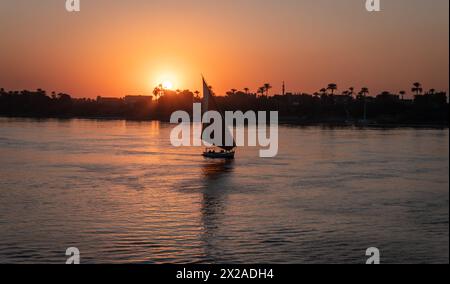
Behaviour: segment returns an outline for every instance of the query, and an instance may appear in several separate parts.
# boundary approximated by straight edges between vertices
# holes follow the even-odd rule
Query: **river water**
[[[37,120],[0,118],[0,263],[65,263],[67,247],[78,247],[83,263],[366,263],[366,248],[377,247],[381,251],[381,263],[449,263],[449,131],[437,129],[371,129],[281,126],[279,132],[280,141],[279,156],[269,159],[259,158],[258,148],[240,148],[233,162],[207,160],[200,156],[202,148],[173,148],[169,140],[172,125],[158,122],[136,122],[89,120]]]

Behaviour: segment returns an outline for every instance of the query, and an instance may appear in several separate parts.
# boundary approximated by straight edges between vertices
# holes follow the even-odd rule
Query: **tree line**
[[[223,96],[216,96],[217,102],[221,107],[223,111],[278,111],[281,121],[306,124],[313,123],[333,123],[340,124],[345,123],[370,122],[381,124],[429,124],[448,125],[448,107],[447,94],[433,89],[425,91],[421,83],[417,82],[411,86],[412,99],[406,99],[407,92],[402,90],[397,94],[386,91],[372,96],[369,87],[364,87],[357,91],[353,86],[339,92],[338,84],[332,83],[312,94],[298,93],[270,94],[271,86],[268,82],[252,93],[249,88],[237,89],[232,89]],[[157,86],[153,92],[153,96],[127,96],[123,98],[104,98],[100,97],[96,99],[74,98],[64,93],[48,93],[44,90],[40,89],[33,91],[7,91],[0,88],[0,115],[12,117],[59,118],[111,118],[137,120],[159,120],[168,121],[173,111],[182,110],[192,113],[192,103],[201,102],[200,92],[187,90],[166,90],[161,86]]]

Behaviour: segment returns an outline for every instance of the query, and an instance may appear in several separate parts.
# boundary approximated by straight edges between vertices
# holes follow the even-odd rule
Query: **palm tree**
[[[361,90],[360,94],[364,97],[366,97],[369,93],[369,89],[367,87],[363,87]]]
[[[158,96],[159,92],[160,92],[160,88],[159,87],[155,87],[152,93],[154,94],[152,95]]]
[[[225,93],[229,96],[232,96],[236,94],[237,90],[236,89],[232,89],[229,91]]]
[[[327,92],[326,88],[322,88],[319,92],[320,92],[321,96],[323,96],[323,97],[327,95],[327,93],[325,92]]]
[[[364,109],[363,120],[366,121],[367,119],[367,102],[366,97],[369,93],[369,89],[367,87],[363,87],[360,92],[360,95],[362,95],[364,99]]]
[[[333,83],[329,83],[331,84],[328,84],[327,90],[330,90],[331,91],[331,95],[334,95],[334,93],[337,89],[337,84]]]
[[[265,83],[264,86],[264,88],[266,92],[266,97],[270,96],[269,95],[269,91],[272,87],[269,83]]]
[[[163,90],[161,87],[161,85],[159,86],[154,88],[153,93],[153,95],[157,98],[155,99],[159,99],[161,97]]]
[[[418,82],[414,82],[416,83],[413,83],[413,88],[411,90],[414,94],[415,92],[417,96],[422,94],[423,91],[422,84]]]
[[[404,100],[404,96],[406,95],[406,92],[402,90],[402,91],[399,92],[399,93],[401,96],[401,100]]]
[[[196,99],[200,99],[200,95],[199,97],[200,92],[197,90],[193,93],[196,95]]]
[[[264,96],[265,91],[265,87],[260,87],[257,92],[259,94],[261,94],[261,96]]]
[[[349,96],[353,97],[354,93],[354,87],[350,87],[348,93]]]
[[[434,89],[430,89],[428,93],[430,95],[434,95],[436,92],[436,90]]]
[[[250,90],[248,87],[246,87],[243,89],[246,95],[248,95]]]

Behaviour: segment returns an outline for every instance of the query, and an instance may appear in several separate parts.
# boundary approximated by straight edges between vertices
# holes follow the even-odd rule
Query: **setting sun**
[[[162,84],[163,88],[168,90],[172,90],[173,88],[173,83],[171,81],[167,80],[165,80]]]

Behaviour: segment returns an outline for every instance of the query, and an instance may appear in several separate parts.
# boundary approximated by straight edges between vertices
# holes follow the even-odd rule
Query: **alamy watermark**
[[[65,6],[67,11],[70,12],[80,12],[81,8],[81,4],[80,0],[66,0]]]
[[[381,0],[365,0],[365,7],[368,12],[377,12],[381,11]],[[80,12],[81,10],[81,0],[66,0],[65,6],[67,11],[70,12]]]
[[[366,261],[366,264],[371,265],[375,264],[376,265],[381,263],[381,254],[379,249],[375,247],[371,247],[366,250],[366,256],[369,257]],[[75,247],[71,247],[66,250],[66,253],[65,253],[68,258],[66,261],[66,264],[80,264],[80,250]]]
[[[80,264],[80,252],[78,248],[74,247],[71,247],[66,250],[66,256],[70,257],[66,260],[66,264],[76,264],[74,265]]]
[[[172,114],[170,121],[173,124],[180,124],[171,131],[170,140],[172,145],[176,147],[186,146],[225,147],[242,147],[246,146],[255,147],[259,146],[263,148],[259,152],[260,157],[265,158],[275,157],[278,153],[278,112],[274,111],[269,112],[263,111],[257,113],[253,111],[249,111],[245,113],[241,111],[227,111],[223,117],[221,113],[214,111],[209,111],[202,115],[201,104],[196,102],[193,106],[193,123],[192,125],[190,114],[184,111],[177,111]],[[202,124],[207,126],[202,130]],[[241,126],[243,127],[234,127],[234,125]],[[269,121],[266,120],[269,114]]]
[[[366,250],[366,256],[369,257],[366,262],[366,264],[380,264],[381,260],[381,256],[380,251],[379,249],[375,247],[371,247]]]
[[[380,12],[381,10],[381,0],[366,0],[366,10],[369,12]]]

